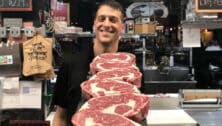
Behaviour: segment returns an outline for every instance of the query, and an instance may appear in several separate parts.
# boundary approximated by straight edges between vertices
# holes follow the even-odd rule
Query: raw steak
[[[117,52],[115,53],[106,53],[100,54],[100,55],[95,57],[93,60],[93,62],[97,62],[107,60],[113,62],[126,62],[132,64],[136,63],[135,62],[135,55],[131,53],[123,52]]]
[[[138,70],[127,68],[124,68],[120,69],[116,69],[104,71],[99,72],[91,77],[90,79],[105,79],[109,78],[115,80],[120,80],[125,81],[137,86],[139,89],[141,86],[141,81],[142,75]]]
[[[128,94],[123,94],[107,96],[103,96],[95,98],[92,98],[85,103],[80,109],[81,110],[87,109],[96,110],[100,111],[104,113],[117,114],[119,114],[130,119],[134,120],[139,122],[146,118],[147,114],[148,114],[149,104],[149,97],[146,95],[135,93],[130,93]]]
[[[135,65],[135,55],[131,54],[132,53],[119,52],[117,53],[105,53],[98,56],[94,58],[91,64],[90,65],[90,70],[92,74],[94,74],[101,71],[113,69],[118,68],[122,68],[131,67],[137,69],[138,69]]]
[[[75,126],[140,126],[139,124],[123,116],[116,114],[102,113],[101,111],[91,110],[82,110],[73,115],[72,120],[72,124]]]
[[[130,84],[130,83],[118,80],[106,79],[92,79],[94,80],[90,80],[84,81],[81,85],[82,93],[83,93],[86,99],[91,99],[89,98],[95,97],[111,95],[127,93],[140,93],[140,92],[135,85]]]

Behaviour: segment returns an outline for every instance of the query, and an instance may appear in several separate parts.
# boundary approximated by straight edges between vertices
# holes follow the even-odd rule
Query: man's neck
[[[116,52],[118,51],[118,42],[111,43],[107,44],[108,43],[103,44],[96,41],[94,41],[94,45],[93,50],[94,48],[94,54],[95,56],[99,55],[103,53],[107,53]]]

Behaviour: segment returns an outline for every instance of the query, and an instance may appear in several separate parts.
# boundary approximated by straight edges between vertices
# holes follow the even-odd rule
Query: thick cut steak
[[[91,77],[90,79],[107,79],[120,80],[125,81],[137,86],[139,89],[141,86],[141,80],[142,76],[141,72],[138,71],[138,70],[126,68],[121,68],[123,69],[116,69],[104,71],[99,72]]]
[[[146,118],[147,114],[148,114],[149,104],[149,98],[147,95],[135,93],[131,93],[127,94],[123,94],[107,96],[103,96],[95,98],[92,98],[85,103],[80,109],[81,110],[88,109],[93,110],[97,110],[103,112],[103,113],[118,114],[133,120],[139,122]]]
[[[120,115],[116,114],[102,113],[101,111],[91,110],[82,110],[73,115],[72,120],[72,124],[75,126],[140,126],[139,124]]]
[[[113,62],[127,62],[131,64],[134,64],[135,62],[135,55],[131,53],[123,52],[118,52],[114,53],[106,53],[100,54],[100,55],[95,57],[93,60],[94,63],[94,61],[97,62],[107,60]]]
[[[130,83],[118,80],[108,79],[94,79],[92,80],[88,80],[83,82],[81,85],[82,92],[86,99],[89,99],[93,97],[97,97],[104,96],[120,94],[127,93],[140,93],[140,92],[136,86],[131,84]]]
[[[98,72],[107,70],[114,69],[130,67],[135,69],[139,69],[135,66],[135,55],[134,55],[130,53],[120,52],[116,53],[105,53],[98,56],[94,58],[90,65],[90,70],[92,74],[94,74]]]

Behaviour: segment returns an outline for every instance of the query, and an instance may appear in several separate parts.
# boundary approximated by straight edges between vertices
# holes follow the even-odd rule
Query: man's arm
[[[57,105],[56,108],[56,110],[52,124],[52,126],[67,126],[67,110]]]

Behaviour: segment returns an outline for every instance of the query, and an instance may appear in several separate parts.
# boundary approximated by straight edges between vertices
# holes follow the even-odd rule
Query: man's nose
[[[106,19],[104,22],[104,26],[110,26],[111,22],[110,23],[109,19]]]

